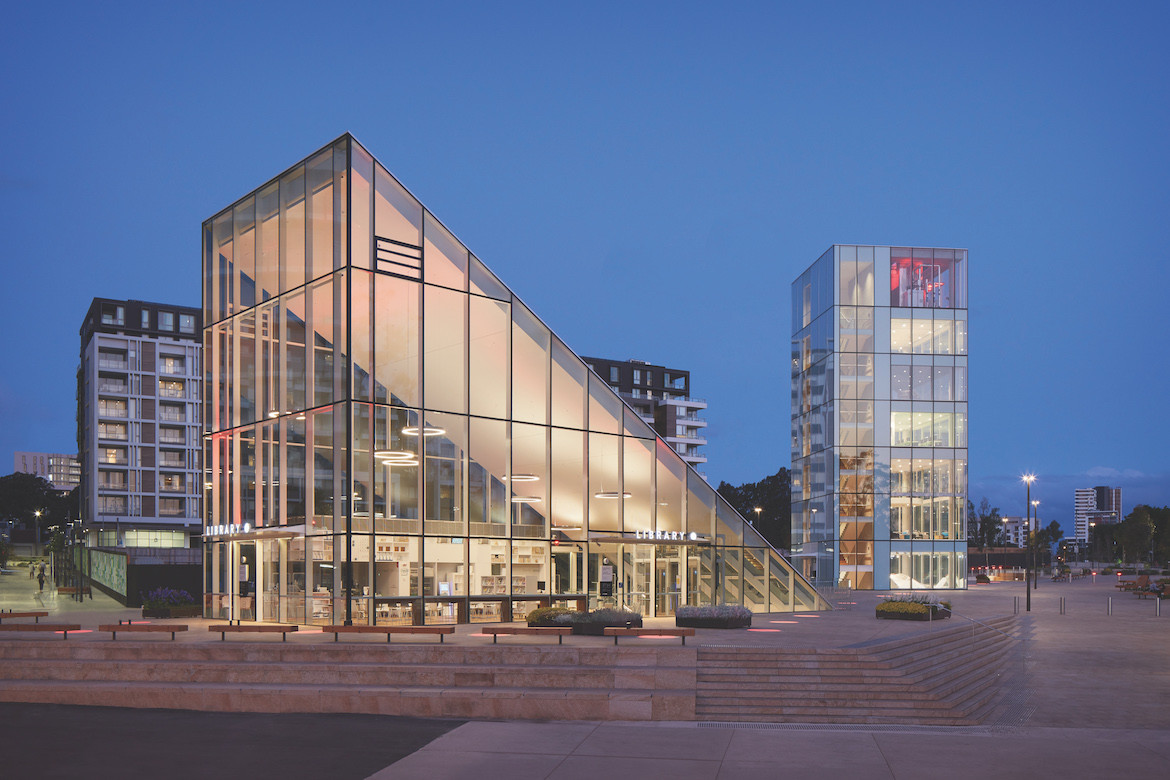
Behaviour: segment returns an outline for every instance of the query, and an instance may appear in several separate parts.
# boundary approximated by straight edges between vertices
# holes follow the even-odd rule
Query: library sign
[[[669,531],[656,530],[658,531],[634,531],[635,539],[640,540],[674,542],[682,543],[693,542],[703,542],[708,541],[695,532]]]

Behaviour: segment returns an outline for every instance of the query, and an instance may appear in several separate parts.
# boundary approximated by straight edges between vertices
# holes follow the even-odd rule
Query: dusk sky
[[[1170,343],[1167,300],[1170,290],[1170,3],[578,3],[262,3],[43,3],[8,6],[0,36],[3,160],[0,164],[0,224],[6,237],[0,305],[0,473],[8,474],[14,450],[74,453],[78,328],[93,296],[200,305],[200,222],[347,130],[352,133],[579,354],[639,359],[691,370],[693,394],[710,401],[707,475],[713,483],[755,481],[789,464],[789,283],[833,243],[965,247],[970,253],[970,499],[1023,515],[1022,471],[1035,471],[1041,518],[1071,529],[1074,487],[1122,486],[1125,512],[1138,503],[1170,505]]]

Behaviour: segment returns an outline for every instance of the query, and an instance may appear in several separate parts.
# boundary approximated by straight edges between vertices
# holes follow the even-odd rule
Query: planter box
[[[929,612],[919,613],[886,612],[876,611],[876,615],[877,619],[907,620],[914,621],[925,621],[945,619],[950,617],[950,611],[939,609],[934,609]]]
[[[751,617],[741,618],[684,618],[676,616],[675,622],[677,627],[707,628],[718,629],[732,629],[749,628],[751,624]]]
[[[159,619],[178,618],[202,617],[202,607],[198,604],[175,606],[159,609],[150,609],[143,607],[142,613],[144,618],[155,618]]]

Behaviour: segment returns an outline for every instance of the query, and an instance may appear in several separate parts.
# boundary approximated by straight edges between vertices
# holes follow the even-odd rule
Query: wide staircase
[[[1022,662],[1017,653],[1015,617],[986,620],[982,625],[966,623],[894,640],[846,648],[813,650],[699,646],[697,657],[695,716],[697,720],[808,723],[845,723],[923,725],[977,725],[990,719],[1008,678],[1016,675]]]
[[[694,718],[695,649],[690,647],[432,646],[417,644],[350,643],[306,645],[244,641],[194,643],[120,640],[116,641],[0,641],[0,701],[228,711],[281,712],[344,712],[430,717],[601,720],[690,720]]]

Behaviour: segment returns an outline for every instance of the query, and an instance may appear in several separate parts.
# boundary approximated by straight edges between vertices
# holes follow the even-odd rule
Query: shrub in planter
[[[945,601],[935,602],[925,596],[892,597],[878,604],[875,611],[878,619],[917,620],[921,621],[950,618],[950,603]]]
[[[605,627],[639,627],[643,626],[641,614],[627,610],[604,608],[586,612],[571,612],[554,618],[554,625],[568,625],[572,627],[574,635],[582,635],[603,636]]]
[[[991,581],[988,575],[984,574],[979,574],[975,576],[976,584],[990,584]]]
[[[527,625],[531,627],[552,627],[564,624],[556,620],[564,615],[568,615],[577,614],[575,610],[562,607],[542,607],[534,610],[526,616]]]
[[[191,594],[186,591],[163,587],[153,590],[145,594],[140,594],[143,601],[143,616],[155,618],[190,617],[199,617],[202,613],[201,607],[197,604]]]
[[[746,628],[751,626],[752,613],[749,609],[736,605],[718,605],[714,606],[680,606],[675,613],[676,626],[683,627],[731,629],[736,628]]]

